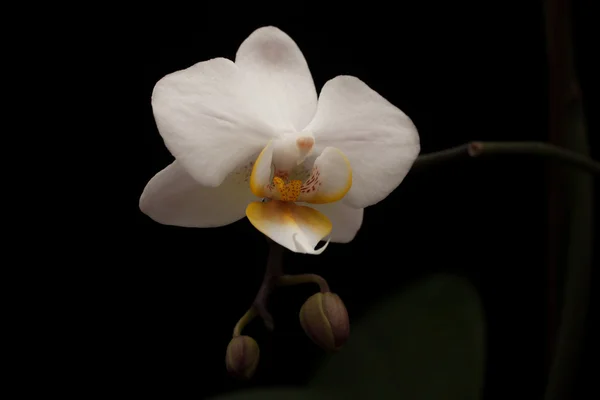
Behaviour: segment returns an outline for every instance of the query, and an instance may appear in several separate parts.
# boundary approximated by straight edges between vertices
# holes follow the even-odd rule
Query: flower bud
[[[256,341],[252,338],[248,336],[236,336],[229,342],[226,353],[226,367],[229,373],[234,376],[247,379],[253,376],[259,361],[259,347]]]
[[[314,342],[325,350],[334,351],[339,350],[349,337],[350,330],[348,313],[341,299],[338,295],[328,292],[324,293],[317,293],[312,296],[305,302],[300,311],[300,322],[305,332],[310,338]]]

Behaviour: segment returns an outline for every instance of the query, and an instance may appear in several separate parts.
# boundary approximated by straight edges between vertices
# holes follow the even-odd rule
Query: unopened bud
[[[310,338],[314,342],[325,350],[334,351],[339,350],[342,345],[347,341],[350,331],[349,319],[347,311],[341,299],[338,295],[329,292],[314,294],[305,302],[300,311],[300,322],[305,332]]]
[[[226,353],[226,367],[229,373],[237,377],[248,379],[254,374],[259,361],[259,347],[256,341],[252,338],[248,336],[236,336],[229,342]]]

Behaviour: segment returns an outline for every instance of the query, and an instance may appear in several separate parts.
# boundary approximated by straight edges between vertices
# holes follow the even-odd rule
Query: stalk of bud
[[[330,292],[313,294],[303,305],[300,311],[300,322],[305,332],[313,342],[322,348],[329,351],[338,351],[347,340],[350,332],[349,317],[344,304],[339,296]]]
[[[229,373],[234,376],[240,378],[248,379],[252,377],[257,367],[259,360],[259,347],[256,341],[252,338],[248,336],[236,336],[229,342],[226,353],[226,367]]]

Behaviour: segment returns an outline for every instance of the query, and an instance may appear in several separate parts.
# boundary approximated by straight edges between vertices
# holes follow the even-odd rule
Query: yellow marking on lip
[[[293,202],[296,201],[300,194],[302,183],[300,180],[293,180],[287,183],[280,177],[273,177],[273,183],[280,195],[280,201],[289,201]]]
[[[292,234],[296,233],[304,235],[304,231],[308,230],[313,234],[323,238],[330,234],[332,229],[332,223],[324,214],[310,207],[297,205],[292,202],[286,202],[273,200],[265,203],[259,201],[250,203],[246,209],[246,215],[253,226],[267,236],[275,240],[274,236],[280,235],[286,231],[290,239],[292,239]]]

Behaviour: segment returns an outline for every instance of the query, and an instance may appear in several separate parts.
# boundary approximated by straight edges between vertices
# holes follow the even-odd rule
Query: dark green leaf
[[[216,400],[305,400],[309,399],[314,400],[324,400],[329,399],[326,397],[307,389],[297,388],[271,388],[269,389],[255,389],[237,392],[213,398]]]
[[[465,280],[451,276],[440,275],[423,280],[406,289],[396,293],[373,307],[364,317],[352,325],[350,340],[340,352],[331,356],[319,370],[311,383],[311,387],[322,391],[332,398],[346,399],[404,399],[461,400],[480,399],[484,373],[484,322],[482,309],[478,295],[472,286]]]

